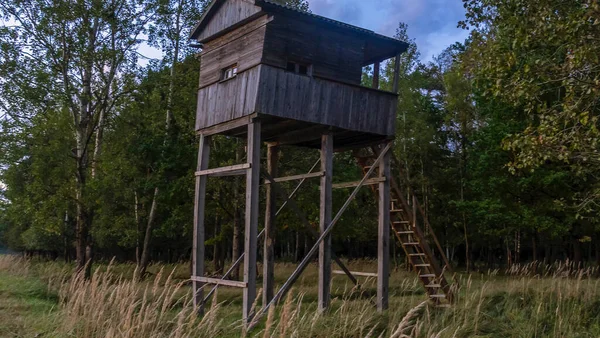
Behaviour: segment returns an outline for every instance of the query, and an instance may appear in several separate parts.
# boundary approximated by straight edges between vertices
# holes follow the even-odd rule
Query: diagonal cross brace
[[[377,166],[379,165],[386,153],[390,150],[392,144],[390,141],[381,152],[376,160],[360,182],[356,187],[333,219],[327,227],[321,234],[312,248],[289,278],[274,296],[271,301],[260,309],[251,322],[248,327],[248,332],[257,324],[259,320],[268,310],[271,306],[279,301],[289,290],[302,273],[312,259],[319,247],[319,245],[331,232],[338,221],[349,206],[351,202],[356,196],[361,188],[372,174]]]
[[[318,238],[319,234],[312,228],[310,223],[306,217],[306,215],[302,212],[293,199],[288,199],[290,206],[304,225],[309,231],[314,238]],[[352,274],[350,271],[336,255],[331,251],[331,256],[336,263],[344,272],[352,282],[353,284],[358,285],[358,281]],[[265,177],[272,185],[278,194],[284,197],[286,196],[282,189],[279,185],[269,173],[265,171],[261,172]]]
[[[286,198],[285,201],[278,210],[275,215],[279,215],[280,213],[289,202],[293,201],[292,199],[304,183],[306,181],[306,177],[300,181],[296,187],[289,196],[283,196]],[[225,280],[242,261],[244,257],[245,253],[242,253],[240,256],[232,265],[221,278],[221,280]],[[211,289],[203,299],[203,303],[206,303],[219,286],[218,284]],[[313,172],[320,162],[319,158],[309,171],[309,174]],[[261,239],[265,232],[264,228],[257,236],[257,240]],[[345,269],[345,266],[340,266],[340,268]],[[352,281],[356,284],[356,280]]]

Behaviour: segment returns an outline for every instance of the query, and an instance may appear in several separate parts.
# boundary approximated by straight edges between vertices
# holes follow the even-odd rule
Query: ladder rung
[[[418,277],[425,278],[434,278],[437,276],[434,274],[423,274],[425,275],[421,275]]]
[[[417,242],[410,242],[408,243],[403,243],[403,245],[412,246],[418,246],[421,244]]]
[[[432,265],[428,264],[416,264],[413,266],[418,267],[429,267]]]
[[[426,288],[441,288],[441,285],[439,284],[428,284],[430,285],[425,285]]]
[[[410,224],[410,222],[408,221],[394,221],[393,224]]]
[[[433,295],[429,295],[430,298],[446,298],[446,295],[442,294],[437,294]]]
[[[403,209],[394,209],[389,211],[392,213],[400,213],[404,211]]]
[[[425,256],[425,254],[423,253],[416,253],[412,254],[409,254],[409,256]]]
[[[414,234],[414,231],[399,231],[396,233],[401,234]]]

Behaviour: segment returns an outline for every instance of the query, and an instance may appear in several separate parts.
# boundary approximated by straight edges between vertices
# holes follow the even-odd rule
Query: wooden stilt
[[[324,239],[330,235],[335,225],[357,195],[367,179],[373,173],[385,154],[390,150],[391,144],[388,144],[382,151],[372,166],[367,172],[361,182],[354,190],[332,220],[327,226],[325,231],[320,236],[304,258],[287,280],[276,293],[270,303],[259,310],[253,321],[249,326],[248,329],[250,329],[256,325],[261,317],[265,315],[270,307],[275,303],[276,303],[290,290],[291,286],[295,283],[319,249]]]
[[[398,93],[399,87],[399,86],[400,66],[402,54],[398,54],[395,58],[394,69],[393,88],[393,93]]]
[[[247,285],[243,292],[243,319],[244,323],[249,323],[252,319],[251,309],[256,297],[256,272],[257,250],[257,236],[259,208],[260,163],[261,129],[260,121],[253,121],[248,126],[247,161],[251,167],[247,169],[246,184],[246,204],[244,244],[245,242],[244,269],[244,281]]]
[[[372,88],[377,89],[379,89],[380,70],[380,62],[375,62],[377,63],[374,63],[373,77]]]
[[[275,188],[270,184],[266,184],[266,200],[265,223],[265,231],[263,261],[263,304],[268,304],[274,296],[274,251],[275,231],[276,207],[275,203],[276,199]],[[269,144],[267,154],[267,172],[273,177],[277,176],[279,149],[278,145],[274,144]]]
[[[195,195],[194,230],[193,252],[192,253],[193,266],[192,277],[203,277],[204,273],[205,237],[204,221],[205,213],[205,200],[207,176],[196,176]],[[200,135],[197,169],[199,171],[206,170],[209,164],[210,144],[211,136]],[[201,315],[203,312],[203,294],[202,287],[205,284],[199,281],[193,281],[194,303],[194,307]]]
[[[377,308],[380,312],[388,309],[389,299],[389,265],[390,217],[390,154],[388,151],[384,156],[379,166],[379,179],[381,179],[378,191],[379,195],[378,222],[378,263],[377,296]]]
[[[333,160],[333,136],[329,134],[322,135],[321,158],[321,170],[325,175],[321,177],[320,194],[320,230],[322,234],[327,230],[327,226],[330,224],[332,217],[332,182]],[[329,306],[330,298],[331,264],[331,236],[327,235],[319,246],[319,269],[318,292],[318,307],[319,311],[323,311]]]

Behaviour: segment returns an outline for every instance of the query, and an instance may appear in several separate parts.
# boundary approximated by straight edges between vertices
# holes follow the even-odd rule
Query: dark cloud
[[[394,36],[400,22],[408,23],[409,29],[409,36],[416,39],[417,44],[424,60],[430,60],[432,56],[438,54],[447,46],[457,41],[462,41],[467,37],[467,32],[457,28],[457,23],[464,18],[464,8],[461,0],[310,0],[311,9],[314,13],[363,27],[390,36]]]

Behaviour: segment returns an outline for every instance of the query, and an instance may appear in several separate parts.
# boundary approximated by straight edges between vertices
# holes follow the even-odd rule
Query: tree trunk
[[[177,9],[175,27],[175,39],[173,42],[174,47],[172,64],[171,65],[169,80],[169,85],[167,97],[167,108],[165,122],[165,138],[163,144],[164,146],[168,145],[173,119],[172,106],[174,91],[176,71],[176,66],[178,62],[180,37],[180,21],[183,9],[181,1]],[[158,199],[160,192],[159,187],[155,187],[150,211],[146,227],[144,239],[144,244],[138,269],[140,272],[139,278],[144,278],[145,273],[149,262],[149,253],[152,233],[152,229],[156,219],[156,214]],[[164,157],[164,152],[161,157]]]
[[[136,266],[140,267],[141,255],[141,247],[142,243],[141,232],[141,224],[139,212],[139,203],[137,191],[134,191],[134,211],[136,230],[136,250],[135,254],[136,262]]]
[[[150,254],[151,235],[152,229],[152,225],[156,217],[157,204],[157,200],[159,192],[158,186],[154,191],[153,199],[145,231],[142,253],[140,259],[140,263],[138,267],[138,274],[137,279],[142,280],[145,276],[149,262]]]
[[[572,258],[574,263],[577,268],[579,268],[581,263],[582,257],[581,242],[575,237],[574,236],[572,240],[573,246],[573,254]]]
[[[222,261],[221,256],[221,241],[216,239],[220,236],[221,229],[220,218],[218,214],[215,217],[214,239],[213,254],[213,259],[214,273],[220,276],[223,272],[223,267],[221,264]]]
[[[294,262],[297,263],[301,260],[300,255],[300,246],[301,242],[300,237],[300,231],[296,229],[295,236],[296,234],[295,243]]]
[[[537,252],[536,233],[532,234],[532,258],[534,262],[537,262],[538,259]]]

